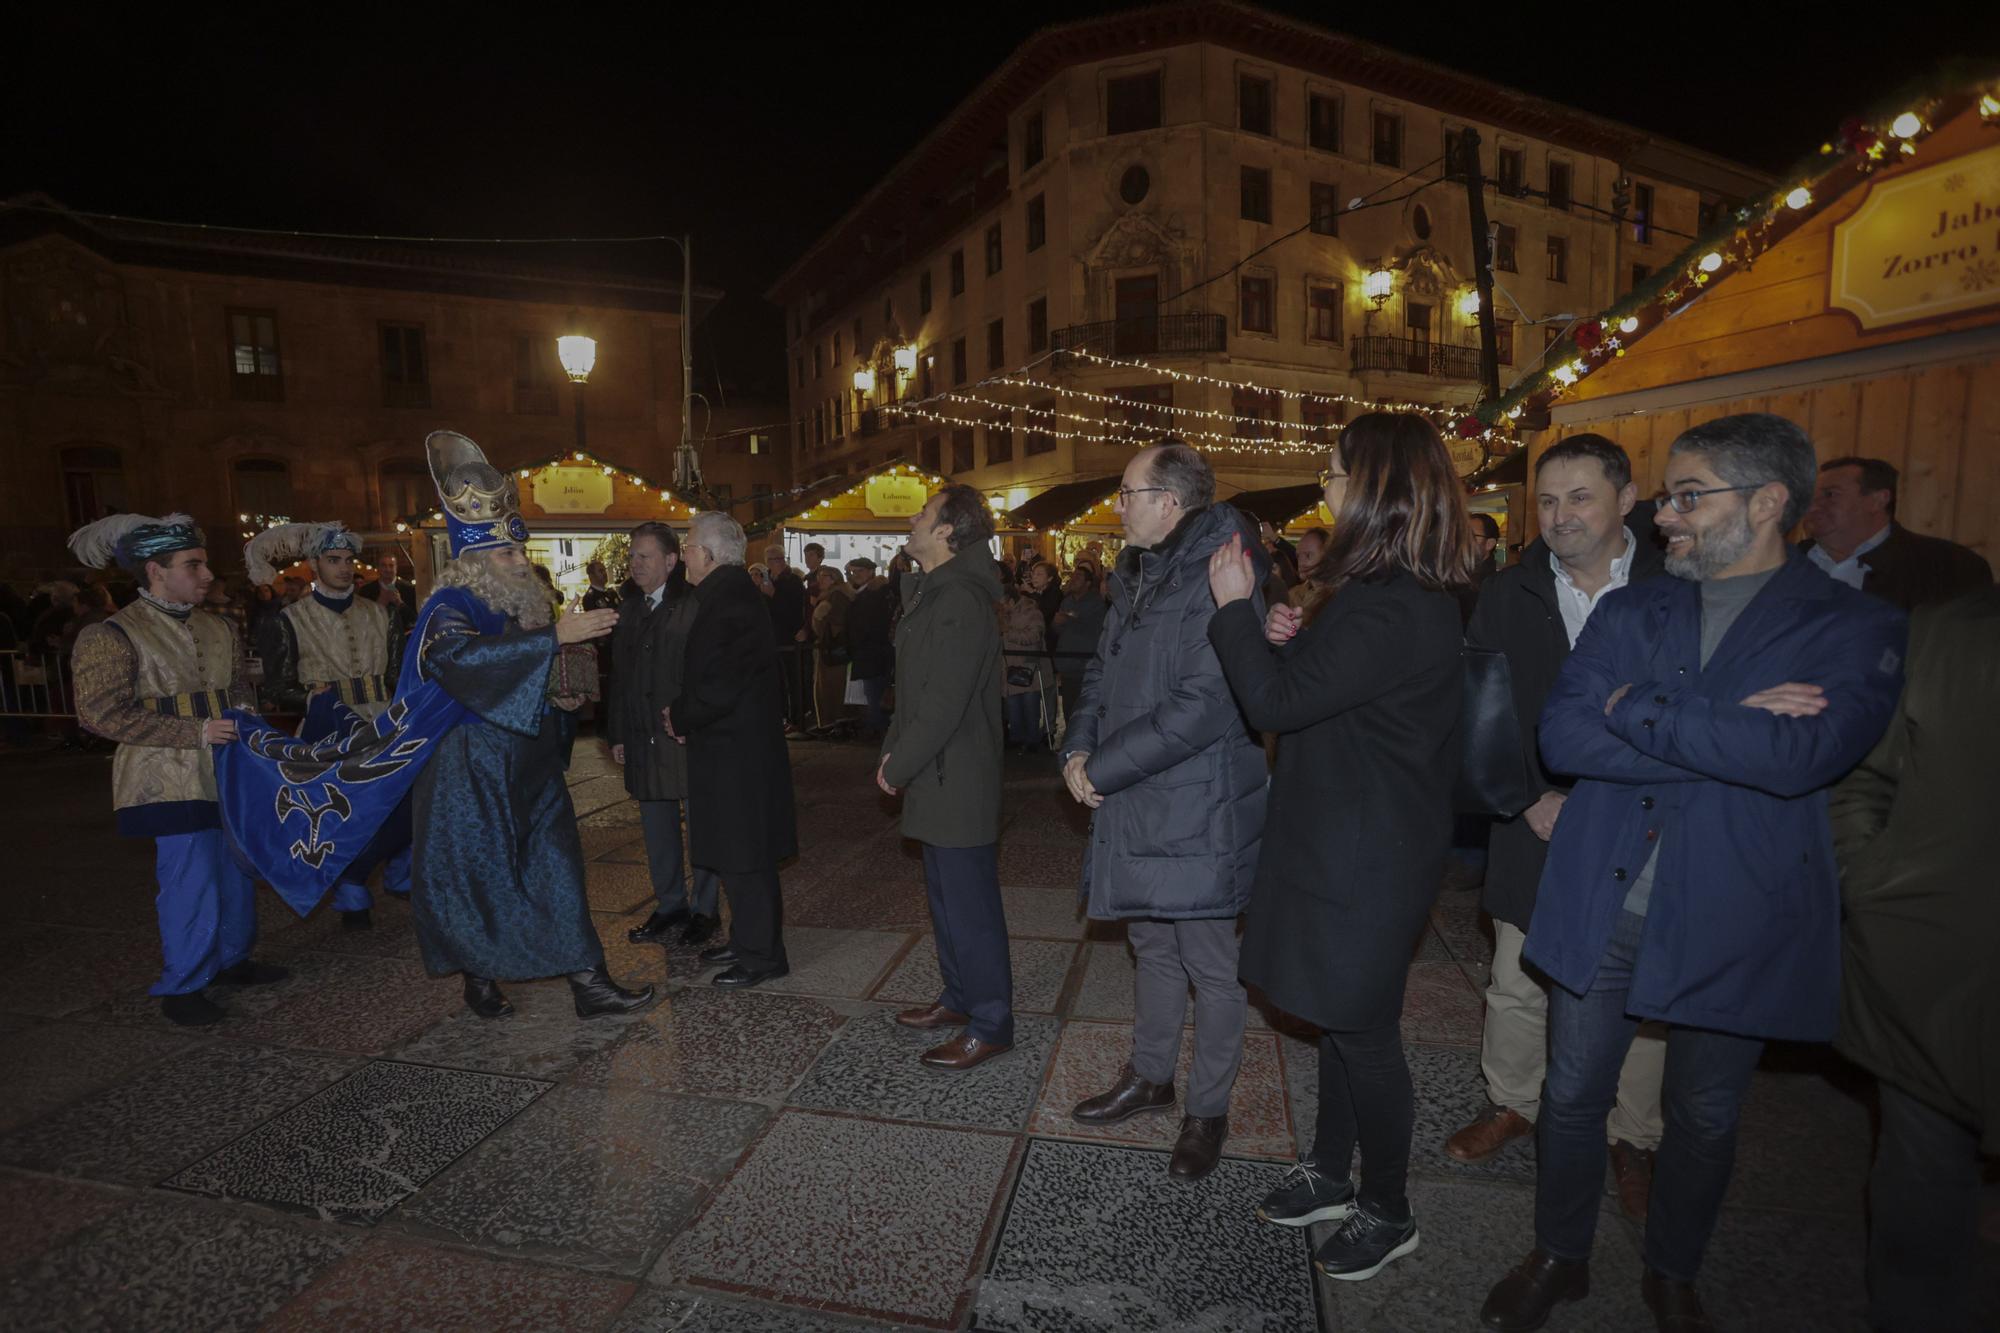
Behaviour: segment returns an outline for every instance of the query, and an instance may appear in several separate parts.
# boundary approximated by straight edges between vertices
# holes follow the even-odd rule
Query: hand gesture
[[[897,796],[901,789],[888,784],[885,776],[886,768],[891,756],[885,752],[881,757],[875,777],[876,784],[880,790],[891,796]]]
[[[1228,542],[1214,552],[1209,561],[1209,577],[1212,594],[1218,607],[1249,598],[1256,587],[1254,566],[1239,534],[1234,534]]]
[[[209,745],[225,744],[237,740],[239,735],[238,725],[235,720],[227,717],[206,719],[202,724],[201,737],[203,743]]]
[[[1271,645],[1281,647],[1292,640],[1302,628],[1304,611],[1285,602],[1271,606],[1269,610],[1265,626],[1266,639]]]
[[[618,620],[617,610],[606,608],[597,610],[568,613],[555,622],[558,643],[566,645],[600,638],[611,633]]]
[[[1799,683],[1787,683],[1756,693],[1741,701],[1742,706],[1760,708],[1778,716],[1801,717],[1813,717],[1824,711],[1828,702],[1822,687]]]
[[[1566,799],[1562,793],[1551,791],[1544,793],[1522,816],[1536,836],[1544,842],[1551,840],[1558,815]]]
[[[686,738],[680,735],[675,731],[671,716],[671,707],[661,709],[661,715],[664,728],[667,734],[677,743],[686,745]]]
[[[1088,752],[1079,752],[1070,756],[1064,764],[1063,777],[1074,799],[1091,809],[1099,808],[1103,802],[1103,796],[1097,792],[1086,771]]]
[[[1603,707],[1603,711],[1607,717],[1619,702],[1632,688],[1632,684],[1628,682],[1617,688],[1607,699]]]

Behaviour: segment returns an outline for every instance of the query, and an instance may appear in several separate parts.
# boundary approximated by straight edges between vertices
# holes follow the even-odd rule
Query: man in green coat
[[[1889,729],[1875,749],[1831,794],[1830,809],[1845,909],[1839,1050],[1879,1078],[1881,1129],[1870,1184],[1871,1226],[1867,1267],[1871,1326],[1888,1330],[1970,1329],[1969,1290],[1976,1259],[1982,1153],[2000,1155],[2000,975],[1992,962],[2000,936],[2000,899],[1990,862],[1992,803],[2000,772],[2000,589],[1990,587],[1916,612],[1911,621],[1905,689]]]
[[[884,792],[904,795],[903,833],[921,844],[943,990],[936,1003],[898,1013],[897,1022],[917,1028],[963,1027],[961,1034],[920,1057],[927,1066],[954,1071],[970,1069],[1012,1048],[1013,1036],[1011,965],[997,866],[1002,784],[1001,651],[995,605],[1001,595],[998,572],[989,552],[994,525],[984,497],[970,486],[954,485],[937,492],[913,519],[908,552],[922,567],[922,576],[904,580],[904,612],[894,637],[899,696],[875,779]]]

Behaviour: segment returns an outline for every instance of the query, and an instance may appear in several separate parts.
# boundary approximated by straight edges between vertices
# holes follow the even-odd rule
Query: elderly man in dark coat
[[[691,781],[688,804],[691,862],[720,874],[732,908],[730,943],[703,952],[703,961],[728,965],[712,981],[724,988],[746,988],[786,975],[789,970],[782,935],[782,907],[777,866],[797,852],[792,774],[783,731],[783,683],[768,606],[744,567],[745,535],[741,525],[721,511],[705,511],[693,520],[684,553],[688,579],[695,586],[698,609],[689,632],[681,691],[663,717],[670,735],[688,745]]]
[[[610,698],[606,719],[614,760],[623,766],[626,788],[638,803],[656,905],[647,922],[627,933],[633,943],[661,943],[678,926],[684,944],[704,944],[718,927],[719,883],[713,870],[695,866],[690,895],[681,810],[688,793],[688,751],[665,733],[662,712],[680,692],[687,639],[696,613],[696,599],[681,566],[681,544],[670,526],[648,521],[630,534],[630,576],[635,589],[619,608],[619,621],[611,640]]]
[[[1242,1054],[1248,999],[1239,979],[1236,919],[1248,903],[1264,821],[1267,772],[1261,743],[1248,731],[1207,635],[1216,609],[1205,578],[1208,556],[1235,534],[1254,547],[1257,530],[1232,507],[1214,502],[1214,475],[1199,452],[1173,441],[1138,452],[1126,469],[1117,499],[1128,543],[1110,579],[1111,610],[1062,745],[1065,780],[1076,799],[1096,810],[1082,872],[1089,913],[1093,919],[1126,919],[1137,968],[1133,1058],[1113,1088],[1076,1106],[1073,1118],[1096,1125],[1171,1106],[1189,984],[1195,989],[1195,1046],[1182,1130],[1168,1168],[1177,1177],[1196,1180],[1214,1168],[1227,1132],[1227,1106]]]

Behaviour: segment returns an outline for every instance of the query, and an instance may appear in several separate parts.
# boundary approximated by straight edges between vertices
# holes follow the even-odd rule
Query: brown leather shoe
[[[1654,1165],[1655,1151],[1641,1148],[1622,1140],[1612,1140],[1609,1152],[1621,1207],[1625,1217],[1642,1223],[1647,1215]]]
[[[1185,1116],[1168,1168],[1170,1176],[1189,1181],[1198,1180],[1211,1172],[1218,1162],[1228,1129],[1227,1114],[1214,1117]]]
[[[1480,1311],[1482,1326],[1506,1333],[1526,1333],[1543,1327],[1557,1303],[1585,1298],[1589,1290],[1588,1263],[1560,1260],[1536,1248],[1490,1291]]]
[[[1671,1280],[1648,1268],[1642,1280],[1642,1296],[1654,1316],[1658,1333],[1715,1333],[1715,1326],[1703,1309],[1693,1284]]]
[[[1012,1045],[987,1042],[967,1033],[953,1039],[924,1053],[920,1058],[923,1065],[943,1070],[958,1072],[969,1070],[1012,1049]]]
[[[1083,1124],[1112,1124],[1143,1112],[1171,1109],[1175,1096],[1173,1083],[1157,1084],[1141,1078],[1128,1063],[1123,1069],[1118,1083],[1109,1091],[1081,1102],[1072,1110],[1072,1119]]]
[[[908,1009],[899,1012],[894,1016],[897,1023],[910,1028],[927,1029],[950,1027],[962,1027],[969,1021],[967,1016],[953,1011],[938,1003],[932,1005]]]
[[[1512,1140],[1533,1133],[1535,1124],[1510,1108],[1490,1104],[1479,1117],[1450,1136],[1445,1145],[1444,1151],[1454,1159],[1469,1163],[1481,1161],[1493,1155]]]

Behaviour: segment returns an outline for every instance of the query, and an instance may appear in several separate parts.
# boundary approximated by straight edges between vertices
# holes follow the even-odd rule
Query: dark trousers
[[[1556,1258],[1577,1261],[1588,1259],[1605,1184],[1608,1116],[1615,1100],[1620,1071],[1640,1021],[1625,1014],[1626,998],[1643,937],[1644,917],[1627,912],[1621,915],[1588,993],[1576,996],[1558,985],[1551,988],[1548,1015],[1549,1057],[1539,1118],[1536,1229],[1538,1246]],[[1662,1099],[1664,1133],[1655,1163],[1644,1243],[1645,1263],[1665,1278],[1694,1282],[1732,1173],[1740,1107],[1764,1044],[1758,1039],[1677,1026],[1668,1028]]]
[[[886,732],[890,716],[882,704],[890,681],[886,675],[861,680],[865,700],[863,723],[865,730],[871,734],[878,735]]]
[[[784,696],[785,720],[795,728],[803,728],[805,722],[809,675],[806,664],[807,647],[799,644],[781,645],[779,654]]]
[[[1322,1033],[1319,1054],[1319,1101],[1312,1158],[1322,1171],[1336,1180],[1348,1178],[1357,1143],[1362,1158],[1358,1199],[1368,1211],[1387,1221],[1402,1222],[1410,1216],[1406,1191],[1409,1155],[1414,1119],[1414,1094],[1398,1021],[1364,1031]]]
[[[1971,1276],[1976,1270],[1981,1162],[1977,1132],[1884,1081],[1880,1085],[1881,1128],[1869,1185],[1870,1229],[1867,1271],[1870,1298],[1869,1323],[1889,1333],[1972,1329],[1968,1300]]]
[[[759,971],[788,965],[782,934],[782,901],[777,869],[746,872],[720,872],[731,911],[730,943],[744,968]]]
[[[692,868],[692,891],[690,895],[688,869],[684,864],[684,845],[681,802],[676,800],[638,801],[648,860],[649,876],[656,895],[656,911],[666,913],[685,908],[696,914],[711,917],[718,915],[718,880],[714,871],[699,867]]]
[[[968,1017],[967,1032],[980,1040],[998,1044],[1012,1044],[1014,1033],[1009,945],[997,869],[997,844],[960,848],[923,844],[923,862],[942,984],[939,1004]]]
[[[1038,744],[1042,738],[1040,707],[1041,701],[1040,690],[1003,696],[1003,712],[1007,741],[1010,745],[1029,746]]]
[[[1064,734],[1073,725],[1080,702],[1082,679],[1080,675],[1065,674],[1058,677],[1058,691],[1062,710]]]

